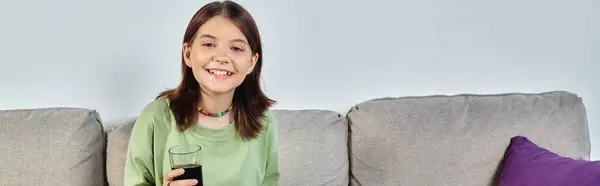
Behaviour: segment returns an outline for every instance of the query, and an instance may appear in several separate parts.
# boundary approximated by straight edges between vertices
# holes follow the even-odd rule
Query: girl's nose
[[[226,64],[231,62],[231,59],[225,55],[221,55],[223,54],[219,55],[217,55],[213,56],[213,59],[212,60],[219,63],[222,63]]]

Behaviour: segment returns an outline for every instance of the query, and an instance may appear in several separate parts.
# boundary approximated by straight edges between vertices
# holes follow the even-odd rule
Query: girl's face
[[[195,37],[191,43],[185,43],[183,46],[183,54],[185,64],[192,69],[195,78],[203,91],[215,94],[232,92],[243,82],[246,76],[252,72],[259,56],[252,51],[244,34],[226,17],[217,16],[210,19],[200,27]]]

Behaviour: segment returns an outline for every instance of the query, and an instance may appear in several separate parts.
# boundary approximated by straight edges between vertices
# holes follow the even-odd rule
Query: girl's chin
[[[221,94],[230,93],[234,91],[236,87],[232,86],[230,85],[232,84],[224,84],[216,83],[218,84],[210,83],[209,84],[201,85],[202,91],[211,94]]]

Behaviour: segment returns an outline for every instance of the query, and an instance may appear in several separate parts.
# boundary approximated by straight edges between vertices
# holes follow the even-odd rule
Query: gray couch
[[[279,126],[281,173],[281,186],[336,186],[341,185],[392,186],[404,185],[411,186],[473,186],[494,185],[502,165],[502,157],[511,137],[522,134],[539,145],[559,154],[577,159],[589,159],[590,147],[585,108],[580,97],[572,93],[559,91],[534,94],[468,95],[386,98],[375,99],[356,104],[345,116],[329,110],[273,110]],[[51,185],[86,186],[110,184],[116,186],[123,185],[123,170],[129,135],[135,120],[130,120],[104,131],[98,114],[93,110],[73,108],[49,108],[43,109],[0,111],[0,185]]]

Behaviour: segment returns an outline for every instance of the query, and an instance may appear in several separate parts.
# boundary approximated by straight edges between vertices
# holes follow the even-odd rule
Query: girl
[[[182,79],[177,88],[163,92],[152,102],[145,107],[137,119],[132,131],[129,143],[125,171],[125,186],[144,185],[182,186],[187,185],[224,186],[277,186],[279,181],[277,134],[277,126],[271,113],[268,109],[275,102],[267,97],[260,88],[259,80],[262,63],[262,50],[259,32],[252,16],[239,4],[229,1],[210,3],[198,10],[189,23],[183,39],[182,58]],[[175,181],[172,179],[185,173],[183,169],[172,170],[168,150],[174,146],[187,144],[199,145],[201,149],[202,180],[188,179]]]

